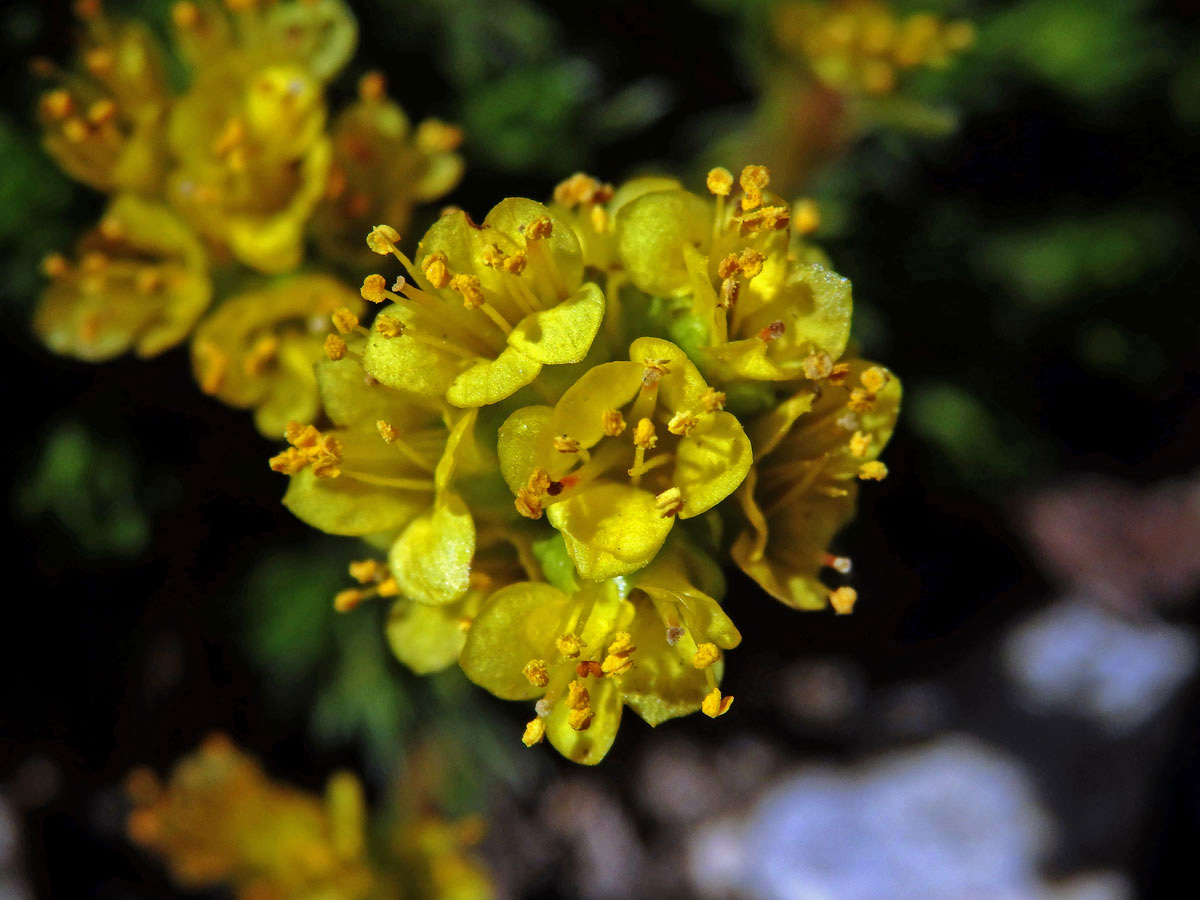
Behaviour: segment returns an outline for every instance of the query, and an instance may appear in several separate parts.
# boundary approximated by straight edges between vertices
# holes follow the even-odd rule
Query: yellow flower
[[[658,338],[640,338],[630,347],[630,361],[602,363],[590,369],[566,391],[555,406],[527,406],[513,413],[500,429],[498,450],[502,475],[517,498],[517,510],[529,518],[545,517],[564,537],[569,554],[581,577],[592,582],[628,574],[649,564],[669,534],[676,518],[689,519],[714,507],[738,487],[751,465],[751,445],[736,417],[722,410],[724,395],[709,388],[694,365],[678,347]]]
[[[708,376],[723,383],[740,380],[783,381],[806,377],[805,361],[818,353],[837,360],[849,337],[851,302],[849,282],[822,264],[814,253],[790,237],[790,206],[767,191],[769,172],[762,166],[746,166],[737,180],[741,190],[731,203],[733,177],[725,170],[714,170],[709,179],[715,202],[677,188],[646,193],[624,206],[616,216],[617,244],[621,261],[634,286],[653,298],[683,298],[672,328]]]
[[[824,567],[849,572],[850,560],[832,555],[828,548],[834,536],[854,515],[857,487],[855,479],[878,474],[876,458],[891,436],[899,410],[901,389],[899,381],[883,368],[856,358],[837,365],[821,382],[819,395],[809,387],[747,425],[755,447],[755,464],[736,496],[747,522],[731,548],[736,564],[776,599],[803,610],[824,608],[830,593],[817,576]],[[839,612],[850,610],[854,599],[843,592],[836,599]]]
[[[312,229],[323,254],[366,268],[369,251],[363,247],[362,237],[375,222],[385,221],[401,231],[407,229],[415,203],[432,201],[451,191],[462,177],[463,159],[455,152],[463,137],[460,129],[433,119],[421,122],[413,131],[402,108],[385,95],[383,76],[371,72],[360,81],[358,102],[341,112],[331,127],[334,160],[324,199],[313,220]]]
[[[132,773],[126,787],[132,806],[127,825],[131,840],[164,859],[177,883],[191,889],[230,885],[238,897],[325,898],[332,900],[359,900],[380,887],[366,857],[365,812],[361,785],[350,773],[340,773],[329,780],[324,799],[270,780],[256,763],[221,736],[214,736],[178,765],[165,786],[147,769]]]
[[[47,151],[70,176],[103,192],[135,191],[151,195],[159,190],[165,170],[164,120],[169,98],[162,47],[146,26],[138,22],[116,21],[104,14],[98,1],[75,5],[84,29],[75,72],[61,72],[51,67],[47,74],[59,84],[41,96],[39,115]]]
[[[529,746],[545,737],[562,754],[577,763],[596,764],[606,755],[616,736],[623,706],[628,706],[651,725],[700,710],[707,696],[716,690],[724,667],[716,656],[699,668],[695,658],[738,645],[741,636],[715,600],[692,583],[701,578],[688,552],[675,547],[631,579],[617,578],[565,592],[548,584],[532,582],[514,584],[495,593],[484,604],[470,630],[460,663],[470,679],[505,700],[537,700],[536,717],[526,728],[524,740]]]
[[[91,361],[107,360],[132,348],[142,357],[154,356],[181,342],[208,306],[212,292],[204,249],[187,228],[164,206],[128,193],[114,199],[98,226],[81,239],[74,263],[55,253],[42,264],[50,282],[40,298],[33,327],[49,347],[57,353]]]
[[[323,357],[320,337],[331,332],[330,316],[341,307],[361,311],[364,302],[343,283],[326,275],[297,275],[229,298],[201,323],[192,340],[192,362],[196,380],[203,391],[236,408],[254,409],[257,429],[265,436],[277,440],[290,420],[313,421],[320,408],[314,364]]]
[[[502,401],[535,379],[544,366],[579,362],[588,354],[605,313],[605,297],[597,285],[584,282],[580,244],[572,229],[542,204],[513,197],[499,203],[478,226],[462,210],[449,211],[430,228],[418,246],[416,266],[395,248],[396,230],[382,226],[373,231],[368,242],[376,252],[393,253],[407,266],[415,281],[378,294],[395,302],[382,312],[403,324],[402,335],[372,334],[363,353],[365,371],[384,384],[429,396],[445,397],[450,403],[463,408],[485,406]]]
[[[919,67],[945,67],[954,55],[970,47],[975,37],[973,25],[963,21],[946,22],[929,13],[915,13],[902,18],[886,3],[875,0],[836,0],[824,3],[794,2],[781,4],[774,14],[774,35],[777,43],[784,52],[807,65],[819,81],[838,90],[856,94],[885,95],[895,91],[901,71]]]

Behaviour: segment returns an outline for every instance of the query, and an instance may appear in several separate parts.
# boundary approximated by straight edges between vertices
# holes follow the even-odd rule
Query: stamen
[[[522,671],[523,674],[531,684],[536,687],[544,687],[548,685],[549,681],[549,675],[545,659],[531,659],[525,666]]]
[[[792,217],[793,229],[797,234],[804,235],[812,234],[820,227],[821,221],[820,211],[816,202],[808,198],[803,198],[795,203]]]
[[[660,518],[667,518],[676,516],[683,509],[683,503],[681,491],[677,486],[672,486],[655,496],[655,506],[658,511]]]
[[[542,741],[545,736],[546,729],[544,720],[539,716],[529,721],[526,725],[521,739],[523,744],[527,747],[532,747]]]
[[[726,713],[734,700],[733,696],[723,696],[718,688],[714,687],[710,693],[706,696],[702,702],[701,709],[704,714],[714,719]]]
[[[873,435],[859,431],[855,431],[850,440],[849,444],[849,448],[852,455],[857,458],[864,458],[869,451],[870,446],[873,440]]]
[[[686,412],[676,412],[669,421],[667,427],[669,432],[675,435],[682,436],[688,436],[699,423],[699,419],[696,416]]]
[[[858,478],[862,480],[866,480],[883,481],[887,476],[888,470],[885,464],[878,460],[873,460],[865,463],[860,466],[858,470]]]
[[[620,410],[614,409],[608,409],[602,413],[603,429],[605,434],[613,437],[621,435],[627,427],[625,420]]]
[[[849,558],[835,555],[826,552],[821,555],[821,565],[832,568],[842,574],[849,574],[852,569],[852,562]]]
[[[396,446],[408,459],[421,468],[432,473],[436,468],[417,452],[415,448],[403,438],[400,429],[381,419],[376,422],[377,430],[385,443]]]
[[[706,669],[713,665],[720,658],[720,653],[715,644],[708,642],[697,644],[697,649],[693,657],[692,662],[695,669]]]
[[[829,377],[833,370],[833,363],[829,354],[823,351],[819,351],[810,355],[803,360],[803,370],[806,378],[815,381]]]
[[[846,615],[852,612],[857,600],[857,593],[854,588],[846,586],[842,586],[830,592],[829,597],[830,603],[836,614],[841,615]]]
[[[573,633],[565,633],[556,639],[555,645],[558,650],[564,657],[573,659],[578,657],[582,651],[583,645],[579,638]]]
[[[710,414],[723,409],[726,401],[726,394],[709,387],[699,396],[699,402],[702,408],[705,412]]]
[[[754,210],[762,204],[762,192],[769,183],[770,175],[769,170],[764,166],[752,166],[744,167],[739,178],[739,183],[743,191],[743,197],[741,201],[741,210],[746,211]]]

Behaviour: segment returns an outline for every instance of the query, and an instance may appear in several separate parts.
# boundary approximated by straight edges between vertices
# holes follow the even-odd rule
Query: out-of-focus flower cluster
[[[127,827],[131,840],[163,859],[179,885],[195,889],[228,885],[241,900],[365,900],[402,897],[420,900],[485,900],[494,895],[489,877],[468,850],[482,835],[478,821],[450,822],[428,815],[411,818],[391,816],[368,822],[361,783],[350,773],[337,773],[328,782],[323,798],[271,780],[255,762],[220,735],[208,738],[193,754],[179,762],[165,785],[150,770],[136,770],[127,781],[127,793],[132,806]]]
[[[381,217],[406,226],[415,204],[437,198],[455,186],[461,174],[460,130],[432,119],[412,128],[402,109],[387,96],[381,75],[364,76],[357,100],[329,121],[325,85],[343,68],[357,45],[357,24],[342,0],[181,0],[172,7],[169,49],[144,22],[109,16],[97,0],[79,0],[80,49],[70,67],[38,64],[52,85],[38,106],[45,147],[68,175],[112,197],[105,214],[71,254],[53,254],[43,264],[49,282],[34,318],[37,331],[54,352],[96,362],[133,350],[142,357],[157,355],[193,335],[192,356],[200,388],[235,407],[255,409],[260,431],[276,438],[289,418],[312,416],[317,404],[312,371],[333,310],[358,303],[354,291],[304,262],[356,264],[361,258],[361,234]],[[168,74],[173,56],[186,67],[186,85],[177,91]],[[219,306],[201,322],[215,298]]]
[[[399,659],[420,673],[459,663],[471,679],[504,699],[535,701],[523,742],[548,741],[575,762],[596,763],[608,752],[626,705],[652,725],[699,710],[716,719],[733,701],[719,689],[725,654],[741,637],[719,602],[725,588],[719,566],[728,557],[772,596],[797,609],[851,611],[855,589],[825,585],[822,572],[849,573],[850,561],[829,551],[835,534],[853,516],[859,480],[882,480],[888,470],[877,458],[891,434],[901,397],[897,378],[849,350],[850,285],[802,235],[812,222],[770,191],[767,169],[748,165],[738,175],[715,168],[703,197],[666,178],[640,178],[616,188],[579,174],[558,185],[550,205],[514,197],[500,202],[478,224],[461,210],[448,211],[425,233],[412,260],[399,247],[400,233],[386,224],[371,230],[368,247],[401,265],[363,279],[362,298],[381,307],[368,328],[355,307],[338,308],[316,377],[324,413],[286,426],[289,445],[270,465],[292,479],[284,502],[299,518],[328,533],[362,537],[387,556],[357,561],[336,605],[346,611],[375,596],[391,599],[388,636]]]

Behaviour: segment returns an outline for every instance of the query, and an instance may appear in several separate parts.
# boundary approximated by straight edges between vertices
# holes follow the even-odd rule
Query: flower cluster
[[[387,554],[352,564],[353,586],[335,598],[342,611],[379,596],[392,602],[387,634],[399,658],[420,673],[459,663],[470,679],[502,698],[535,702],[523,739],[530,746],[545,739],[577,763],[598,763],[613,742],[625,706],[652,725],[699,710],[716,719],[734,699],[720,690],[724,656],[741,638],[719,601],[725,590],[719,562],[728,557],[770,594],[796,609],[852,610],[854,588],[825,586],[822,572],[849,573],[850,561],[828,550],[836,533],[853,515],[859,480],[882,480],[888,470],[877,458],[890,436],[899,409],[900,383],[886,368],[864,361],[849,350],[850,286],[793,224],[790,204],[769,191],[770,173],[749,165],[738,175],[714,168],[703,197],[666,178],[640,178],[616,188],[579,174],[558,186],[550,206],[517,197],[500,202],[478,224],[462,210],[449,210],[425,233],[412,260],[398,246],[399,232],[385,224],[370,230],[367,245],[404,268],[365,277],[360,297],[380,308],[368,327],[350,304],[337,310],[316,375],[323,413],[287,426],[288,448],[271,459],[272,468],[291,477],[285,503],[299,518],[328,533],[359,536]]]
[[[427,900],[485,900],[494,894],[486,873],[466,852],[479,836],[478,824],[469,820],[457,826],[432,816],[389,823],[387,840],[370,840],[362,786],[353,775],[343,772],[330,778],[323,798],[270,780],[255,761],[217,734],[177,765],[165,785],[150,770],[136,770],[128,779],[126,789],[131,805],[127,826],[131,840],[164,859],[177,883],[192,889],[228,886],[240,900],[365,900],[377,897],[412,897]]]
[[[333,310],[359,304],[355,292],[327,272],[299,271],[311,242],[320,262],[361,264],[361,233],[381,217],[406,227],[415,205],[445,195],[461,178],[460,130],[435,119],[411,127],[402,109],[387,97],[383,78],[374,72],[361,79],[358,99],[329,123],[325,86],[344,66],[356,47],[357,24],[342,0],[180,0],[172,6],[169,49],[141,22],[110,17],[97,0],[77,0],[82,35],[79,57],[70,68],[39,65],[53,84],[38,105],[46,149],[68,175],[112,197],[107,212],[72,255],[54,254],[43,263],[49,282],[35,316],[35,328],[51,350],[85,360],[104,360],[132,349],[145,358],[163,352],[195,333],[192,351],[196,378],[203,391],[239,408],[253,408],[262,433],[276,439],[288,419],[312,417],[318,403],[312,371]],[[172,56],[187,68],[186,88],[178,92],[167,75]],[[214,298],[219,306],[197,329]]]

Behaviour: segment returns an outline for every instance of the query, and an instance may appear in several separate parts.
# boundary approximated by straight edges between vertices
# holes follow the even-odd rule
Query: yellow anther
[[[246,135],[245,125],[239,117],[233,117],[228,120],[214,141],[212,147],[213,153],[220,157],[226,156],[236,147],[244,142]]]
[[[64,137],[71,143],[81,143],[87,139],[88,135],[88,128],[85,122],[79,117],[72,117],[67,119],[63,122],[62,129]]]
[[[864,388],[855,388],[851,390],[847,405],[850,410],[857,413],[862,413],[871,411],[874,407],[876,398],[875,394]]]
[[[734,277],[726,277],[721,283],[718,301],[718,308],[731,309],[736,305],[740,289],[740,284]]]
[[[627,655],[638,649],[633,645],[632,636],[629,632],[622,631],[617,633],[614,638],[608,649],[608,653],[612,655]]]
[[[645,450],[653,449],[657,442],[656,430],[653,422],[648,418],[641,418],[635,428],[633,440],[635,447]]]
[[[273,335],[261,336],[247,354],[243,361],[243,371],[250,377],[261,375],[276,358],[279,347],[279,339]]]
[[[850,371],[850,365],[847,363],[836,363],[827,377],[829,381],[833,386],[839,386],[844,383]]]
[[[603,184],[593,177],[583,173],[577,173],[555,186],[553,197],[555,202],[564,206],[572,207],[588,203],[603,203],[612,198],[612,185]]]
[[[670,373],[669,360],[643,360],[643,366],[642,383],[646,386],[656,385],[662,378]]]
[[[577,658],[581,653],[583,645],[579,638],[574,633],[568,633],[562,635],[555,641],[556,647],[560,654],[567,658]]]
[[[710,693],[706,695],[702,702],[701,709],[704,714],[714,719],[726,713],[729,709],[734,699],[733,696],[723,696],[718,688],[714,687]]]
[[[739,271],[739,259],[738,254],[732,253],[722,259],[717,268],[718,277],[725,279],[730,277]]]
[[[544,687],[548,685],[549,681],[549,674],[546,661],[542,659],[530,659],[521,671],[532,686],[539,687]]]
[[[366,300],[373,303],[383,303],[387,298],[386,294],[387,288],[386,280],[382,274],[371,274],[364,278],[360,291],[360,295]]]
[[[90,124],[94,126],[101,126],[112,120],[117,115],[117,106],[113,100],[106,98],[95,102],[87,109],[87,119]]]
[[[481,258],[484,265],[490,268],[500,268],[508,257],[506,256],[495,243],[490,243],[484,247],[481,253]]]
[[[517,251],[512,255],[505,258],[503,262],[503,268],[505,272],[511,275],[519,275],[523,273],[527,264],[527,254],[523,251]]]
[[[347,308],[343,307],[334,311],[331,316],[331,320],[334,325],[341,334],[346,334],[354,330],[359,324],[359,319],[352,311]]]
[[[568,697],[566,701],[568,708],[575,710],[580,710],[590,706],[590,695],[584,683],[580,680],[572,680],[568,686]]]
[[[862,385],[871,393],[876,394],[882,390],[887,385],[890,380],[890,373],[886,370],[877,366],[873,366],[864,371],[860,378]]]
[[[340,613],[345,613],[350,611],[357,607],[366,598],[367,594],[362,590],[354,588],[348,588],[337,593],[334,598],[334,610]]]
[[[760,208],[751,215],[741,217],[739,221],[739,233],[744,236],[761,232],[784,229],[788,227],[791,216],[790,209],[782,206],[774,206]]]
[[[55,89],[44,94],[41,100],[43,110],[54,119],[64,119],[75,112],[75,101],[71,94],[66,89]]]
[[[152,268],[144,268],[138,272],[135,282],[135,287],[138,292],[144,294],[154,293],[162,290],[166,285],[165,278],[161,272]]]
[[[346,341],[341,336],[331,333],[326,336],[324,343],[324,352],[327,358],[333,361],[337,361],[342,359],[346,356],[348,349]]]
[[[69,270],[69,266],[65,257],[60,253],[50,253],[43,258],[41,265],[41,271],[46,277],[53,278],[57,278],[66,274]]]
[[[378,102],[384,99],[386,95],[386,80],[383,74],[378,71],[370,71],[361,77],[358,84],[359,98],[365,102]]]
[[[388,225],[376,225],[368,235],[366,241],[369,249],[373,252],[380,255],[387,255],[391,254],[400,240],[400,235],[395,229]]]
[[[793,228],[797,234],[806,235],[813,233],[818,229],[821,223],[820,211],[816,202],[808,198],[802,198],[794,204],[792,215]]]
[[[634,666],[634,661],[627,656],[615,654],[609,654],[604,660],[601,665],[601,670],[604,675],[615,676],[624,674]]]
[[[379,315],[374,322],[374,330],[386,338],[391,338],[398,337],[404,334],[405,328],[404,322],[396,317],[385,315]]]
[[[859,468],[858,473],[858,477],[863,480],[869,480],[880,481],[886,478],[888,473],[888,469],[884,463],[878,460],[874,460],[862,464]]]
[[[622,434],[627,427],[623,415],[620,410],[614,409],[607,409],[602,414],[602,422],[604,433],[608,436],[618,436]]]
[[[486,301],[481,285],[480,279],[476,275],[460,274],[452,277],[448,283],[449,287],[462,295],[464,308],[473,310],[482,307]]]
[[[387,577],[378,583],[377,590],[379,596],[387,598],[399,596],[399,584],[394,577]]]
[[[715,644],[707,642],[699,644],[692,660],[693,668],[700,669],[705,669],[713,665],[720,658],[720,653]]]
[[[531,492],[539,496],[545,493],[551,487],[551,480],[547,470],[541,467],[535,467],[532,471],[528,479],[526,487]]]
[[[376,559],[366,559],[352,562],[348,564],[348,572],[351,577],[360,584],[365,584],[377,582],[388,576],[389,572],[386,565]]]
[[[681,491],[678,487],[672,486],[655,496],[655,506],[660,517],[664,518],[676,516],[683,508],[683,503]]]
[[[540,496],[522,487],[518,492],[517,496],[514,501],[514,505],[519,515],[532,520],[536,520],[542,517],[543,511]]]
[[[706,182],[707,189],[714,195],[723,197],[728,196],[731,190],[733,182],[733,178],[732,174],[729,170],[722,167],[718,167],[710,170],[707,175]]]
[[[564,434],[553,437],[553,446],[556,451],[562,453],[580,453],[582,447],[579,441]]]
[[[102,77],[110,73],[113,67],[114,59],[112,51],[106,47],[98,47],[84,53],[84,65],[94,75]]]
[[[769,171],[765,166],[757,165],[751,165],[743,168],[739,178],[739,183],[744,193],[741,203],[742,209],[746,211],[753,210],[762,204],[762,192],[769,183],[770,175]]]
[[[311,424],[306,425],[293,420],[286,423],[285,428],[285,438],[294,446],[301,449],[315,448],[321,436],[319,430]]]
[[[524,234],[527,240],[539,240],[547,238],[553,233],[553,224],[548,216],[542,215],[535,219],[526,226]]]
[[[599,234],[603,234],[609,231],[611,226],[610,217],[606,209],[603,206],[597,205],[591,208],[590,218],[593,229]]]
[[[739,261],[739,265],[741,273],[746,279],[752,279],[762,272],[766,257],[761,253],[752,249],[746,249],[740,254]]]
[[[183,0],[172,5],[171,14],[172,20],[176,27],[186,30],[194,28],[200,20],[200,12],[195,3],[188,0]]]
[[[590,707],[585,707],[581,709],[573,709],[568,712],[568,723],[573,730],[580,731],[587,730],[592,722],[594,715]]]
[[[536,717],[526,724],[522,738],[522,743],[527,747],[532,747],[540,742],[544,739],[546,730],[544,720],[539,717]]]
[[[376,422],[377,431],[384,442],[390,444],[402,436],[400,429],[385,420],[381,419]]]
[[[818,351],[804,358],[802,365],[805,377],[814,381],[826,378],[833,372],[833,363],[829,354],[824,351]]]
[[[290,447],[268,460],[270,468],[274,471],[287,475],[295,475],[307,467],[309,463],[307,455],[302,451],[294,447]]]
[[[340,459],[332,456],[322,456],[312,461],[311,466],[314,476],[320,479],[330,479],[339,477],[341,473]]]
[[[846,586],[842,586],[830,592],[829,597],[830,603],[836,614],[841,615],[846,615],[852,612],[857,600],[857,593],[854,588]]]
[[[856,431],[852,436],[849,442],[849,448],[852,455],[857,458],[862,458],[866,456],[873,439],[873,435],[860,431]]]
[[[718,391],[710,387],[705,389],[698,399],[701,407],[705,413],[713,413],[724,408],[726,400],[726,395],[723,391]]]
[[[676,412],[669,421],[667,427],[669,432],[676,435],[683,436],[689,435],[699,422],[699,419],[694,415],[684,412]]]

